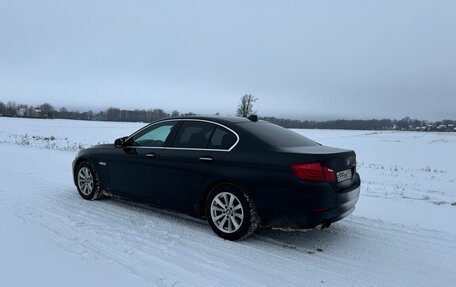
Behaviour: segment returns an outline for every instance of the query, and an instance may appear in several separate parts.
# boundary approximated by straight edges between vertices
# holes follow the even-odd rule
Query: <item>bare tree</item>
[[[174,110],[173,112],[172,110],[171,117],[179,117],[180,113],[176,110]]]
[[[6,111],[6,107],[4,103],[2,102],[0,102],[0,116],[3,115],[5,115]]]
[[[121,112],[120,109],[111,107],[107,109],[106,114],[106,120],[111,121],[118,121],[120,120],[120,116]]]
[[[64,107],[61,107],[56,114],[57,114],[58,117],[66,119],[67,117],[68,119],[69,114],[68,110]]]
[[[15,116],[16,114],[16,103],[13,101],[14,102],[8,101],[6,105],[5,114],[7,116]]]
[[[250,94],[247,94],[242,97],[241,98],[241,102],[238,106],[236,115],[242,117],[247,117],[252,114],[254,113],[253,110],[253,104],[259,99],[254,97]]]
[[[54,118],[55,109],[54,108],[51,104],[47,103],[43,103],[45,104],[40,105],[40,108],[42,116],[48,118]]]

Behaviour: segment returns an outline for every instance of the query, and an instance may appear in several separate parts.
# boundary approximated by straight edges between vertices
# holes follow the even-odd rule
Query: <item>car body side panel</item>
[[[222,151],[168,149],[162,152],[157,162],[158,194],[160,205],[172,209],[184,212],[190,214],[195,214],[195,205],[198,199],[203,192],[205,183],[210,182],[216,177],[214,167],[222,157],[223,158],[227,153]],[[213,161],[204,160],[212,157]]]
[[[110,189],[112,194],[122,197],[130,198],[138,201],[147,202],[152,202],[156,201],[158,192],[156,169],[156,161],[165,148],[115,148],[110,154],[107,162],[110,178]]]

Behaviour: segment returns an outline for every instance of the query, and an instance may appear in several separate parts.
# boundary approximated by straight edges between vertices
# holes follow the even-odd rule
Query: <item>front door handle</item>
[[[200,157],[199,160],[205,162],[212,162],[214,159],[210,156],[202,156],[204,157]]]
[[[151,153],[147,153],[145,156],[152,159],[157,158],[157,154],[153,152]]]

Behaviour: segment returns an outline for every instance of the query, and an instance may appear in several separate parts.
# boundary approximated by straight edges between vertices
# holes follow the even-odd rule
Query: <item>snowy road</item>
[[[71,162],[75,153],[6,144],[0,144],[0,286],[28,286],[32,285],[49,286],[91,286],[240,286],[456,286],[456,234],[454,225],[445,230],[446,223],[456,216],[456,207],[449,205],[440,206],[427,202],[368,197],[362,197],[359,202],[360,208],[351,216],[325,230],[315,230],[307,232],[287,232],[264,230],[245,241],[229,242],[216,237],[205,222],[168,212],[111,199],[92,202],[81,200],[71,181]],[[405,213],[406,221],[396,220],[390,214]],[[429,214],[425,226],[418,219]],[[397,207],[403,210],[392,210]]]

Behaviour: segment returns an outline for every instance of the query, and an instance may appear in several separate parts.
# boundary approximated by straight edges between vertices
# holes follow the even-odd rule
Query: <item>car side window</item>
[[[163,122],[165,123],[160,123],[149,128],[141,132],[133,137],[133,146],[156,147],[161,147],[165,145],[166,140],[171,133],[172,130],[176,123],[177,122]]]
[[[237,139],[236,135],[226,129],[221,127],[217,127],[214,132],[212,136],[209,144],[209,148],[212,149],[221,149],[225,150],[229,149],[233,146]]]
[[[215,125],[210,123],[198,121],[184,121],[178,133],[174,142],[173,147],[186,148],[207,148],[209,140],[214,129]]]

